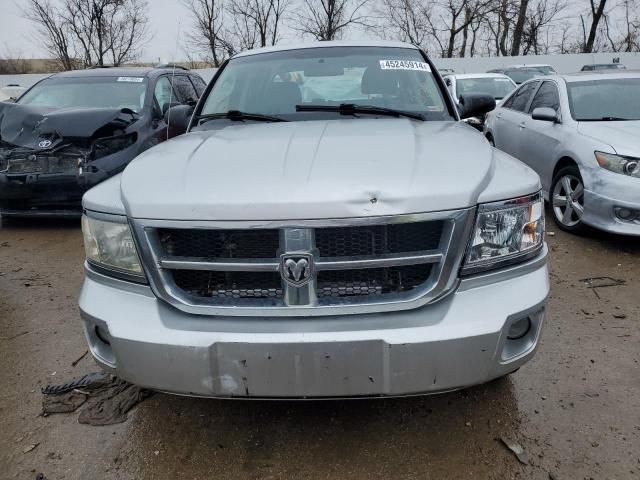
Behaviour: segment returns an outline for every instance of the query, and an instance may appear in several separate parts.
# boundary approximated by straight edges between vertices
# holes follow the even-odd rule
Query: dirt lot
[[[571,237],[558,231],[548,239],[552,252],[552,294],[542,345],[535,359],[511,377],[468,390],[436,396],[406,399],[309,402],[224,401],[184,398],[157,394],[136,408],[126,423],[111,427],[91,427],[78,424],[75,414],[40,417],[42,386],[97,369],[88,356],[72,367],[86,349],[75,302],[82,279],[83,248],[77,221],[69,223],[35,221],[5,223],[0,233],[0,478],[34,479],[41,472],[49,479],[252,479],[306,478],[507,479],[615,479],[640,478],[640,241],[599,234],[588,238]],[[529,458],[529,465],[523,465],[496,439],[506,435],[521,444]],[[605,275],[627,282],[621,286],[590,289],[580,279]]]

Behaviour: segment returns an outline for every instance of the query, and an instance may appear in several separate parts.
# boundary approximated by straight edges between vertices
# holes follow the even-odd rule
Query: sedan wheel
[[[568,231],[576,231],[582,227],[582,219],[584,212],[584,186],[578,169],[574,167],[570,167],[560,171],[554,180],[552,192],[552,206],[554,218],[560,227]]]

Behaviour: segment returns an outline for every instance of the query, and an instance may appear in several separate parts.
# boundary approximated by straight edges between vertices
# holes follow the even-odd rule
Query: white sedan
[[[496,105],[499,105],[503,98],[512,92],[517,86],[515,82],[506,75],[493,73],[481,73],[477,74],[458,74],[448,75],[444,77],[445,84],[456,104],[460,107],[459,100],[460,95],[476,93],[491,95],[496,101]],[[466,122],[478,129],[482,131],[482,126],[484,122],[484,118],[474,118],[466,119]]]

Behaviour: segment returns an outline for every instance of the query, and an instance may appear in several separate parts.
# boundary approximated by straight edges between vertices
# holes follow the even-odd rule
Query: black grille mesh
[[[443,221],[432,221],[401,224],[379,225],[351,227],[340,227],[320,228],[315,230],[316,244],[321,257],[366,256],[413,252],[434,249],[438,248],[443,228]]]
[[[158,234],[165,254],[173,256],[190,257],[229,258],[276,258],[279,246],[279,230],[219,230],[197,229],[159,229]]]
[[[408,291],[415,288],[428,280],[431,272],[432,264],[422,264],[409,266],[338,271],[322,271],[318,273],[317,282],[317,293],[319,298],[326,297],[341,297],[382,294]]]
[[[172,271],[174,280],[177,286],[190,294],[201,297],[224,298],[282,298],[282,293],[280,275],[276,272],[229,272],[181,270]]]

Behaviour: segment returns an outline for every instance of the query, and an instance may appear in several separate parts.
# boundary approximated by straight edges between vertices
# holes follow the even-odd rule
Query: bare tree
[[[182,0],[183,5],[191,12],[193,23],[193,29],[192,33],[187,34],[187,43],[192,47],[205,53],[205,57],[212,63],[214,67],[219,67],[227,57],[233,54],[235,49],[230,38],[230,34],[224,23],[225,6],[222,0]]]
[[[301,13],[298,13],[295,20],[297,24],[293,28],[318,40],[333,40],[339,38],[348,27],[355,25],[368,26],[368,17],[364,12],[364,8],[369,0],[302,0]]]
[[[465,54],[469,26],[480,17],[486,14],[492,2],[491,0],[447,0],[443,5],[444,13],[442,17],[443,28],[441,29],[441,33],[447,35],[446,49],[442,55],[448,58],[453,57],[458,35],[463,33],[463,40],[460,49],[459,56],[464,56]],[[437,29],[434,27],[434,36],[437,36]]]
[[[103,66],[109,64],[116,66],[136,58],[147,37],[147,19],[145,12],[148,6],[146,0],[65,0],[65,7],[63,11],[63,17],[72,32],[80,47],[79,52],[82,55],[84,66]]]
[[[24,16],[38,24],[40,36],[65,69],[75,68],[78,59],[82,66],[103,66],[108,64],[117,65],[133,60],[137,57],[148,36],[146,11],[148,6],[146,0],[62,0],[61,7],[56,7],[48,0],[28,0]]]
[[[588,34],[587,34],[585,22],[583,15],[580,16],[583,38],[582,53],[589,53],[593,52],[595,42],[598,29],[599,23],[603,16],[607,0],[596,0],[590,0],[590,9],[591,23]]]
[[[553,40],[547,37],[544,40],[541,38],[550,25],[552,25],[556,18],[565,8],[567,4],[554,0],[539,0],[528,13],[526,22],[523,31],[523,48],[522,53],[526,55],[532,52],[534,54],[540,54],[542,49],[548,51],[551,47]]]
[[[377,7],[376,13],[379,17],[384,19],[384,23],[376,28],[384,38],[391,37],[427,49],[430,33],[430,20],[432,13],[431,4],[417,0],[381,0]]]
[[[286,12],[288,5],[288,0],[233,0],[229,7],[229,11],[234,17],[236,23],[240,23],[241,29],[237,33],[241,35],[250,31],[256,39],[257,46],[264,47],[270,45],[275,45],[280,38],[280,32],[281,22]]]
[[[517,18],[513,33],[513,38],[511,50],[511,56],[515,56],[519,55],[520,51],[520,47],[526,19],[529,0],[520,0]]]
[[[58,61],[62,69],[67,70],[71,70],[77,67],[77,63],[73,55],[73,47],[71,44],[70,31],[58,8],[51,4],[50,0],[27,0],[27,4],[24,8],[23,13],[26,18],[37,24],[37,36],[41,44],[43,44],[50,55]]]
[[[603,30],[609,44],[610,49],[614,52],[636,52],[640,51],[640,13],[638,10],[638,2],[631,0],[622,0],[622,2],[615,6],[612,11],[603,15],[604,25]],[[617,18],[613,18],[613,10],[622,10],[622,14]]]

